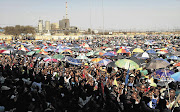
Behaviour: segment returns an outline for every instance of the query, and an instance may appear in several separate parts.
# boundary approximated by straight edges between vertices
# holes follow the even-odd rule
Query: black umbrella
[[[122,55],[117,55],[119,56],[114,56],[113,59],[122,59],[126,58]]]
[[[109,63],[105,66],[108,67],[117,67],[117,66],[114,61]]]

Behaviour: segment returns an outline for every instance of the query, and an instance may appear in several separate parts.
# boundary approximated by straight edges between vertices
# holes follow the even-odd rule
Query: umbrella
[[[179,60],[180,58],[176,56],[171,56],[169,57],[168,58],[168,59],[177,60]]]
[[[98,62],[102,60],[102,58],[95,58],[90,61],[97,62]]]
[[[10,54],[10,50],[0,50],[0,53],[5,54]]]
[[[155,51],[151,49],[152,50],[148,50],[145,52],[152,54],[156,54],[156,52]]]
[[[180,81],[180,72],[178,72],[172,75],[171,74],[171,78],[175,81]]]
[[[113,55],[117,55],[118,54],[114,51],[110,51],[108,52],[115,54]]]
[[[89,58],[83,55],[76,57],[76,59],[89,59]]]
[[[55,52],[61,53],[63,51],[60,47],[59,49],[56,49]]]
[[[145,58],[150,58],[149,54],[146,52],[138,54],[134,57]]]
[[[86,56],[90,56],[94,55],[94,51],[91,51],[87,53]]]
[[[22,45],[21,46],[18,50],[26,51],[30,51],[30,49],[26,48]]]
[[[126,49],[120,49],[116,52],[119,53],[130,53],[130,51]]]
[[[32,56],[35,52],[36,51],[31,51],[27,53],[27,55]]]
[[[104,59],[98,62],[100,66],[106,66],[108,63],[112,62],[112,61],[108,59]]]
[[[101,52],[98,51],[93,54],[95,55],[103,55],[105,53],[103,51]]]
[[[139,65],[135,62],[131,60],[127,59],[122,59],[115,62],[115,63],[118,67],[127,69],[131,70],[140,68],[139,67]]]
[[[58,62],[58,60],[57,59],[49,58],[44,58],[46,59],[42,59],[46,62]]]
[[[136,57],[132,57],[129,59],[135,62],[139,65],[142,65],[140,64],[145,63],[145,59],[140,59]]]
[[[164,68],[168,66],[169,65],[171,64],[167,61],[167,60],[159,58],[158,58],[154,60],[153,60],[149,63],[147,65],[147,69],[155,69]]]
[[[42,51],[38,53],[42,54],[47,55],[48,55],[48,52],[44,51]]]
[[[180,61],[179,63],[177,63],[173,66],[180,66]]]
[[[117,67],[117,66],[114,61],[109,63],[105,66],[108,67]]]
[[[13,52],[16,54],[22,55],[26,55],[26,52],[21,50],[17,50]]]
[[[113,57],[113,59],[122,59],[126,58],[122,55],[118,55],[118,56]]]
[[[75,65],[82,65],[82,62],[78,59],[74,59],[70,57],[69,57],[65,60],[69,63]]]
[[[64,56],[59,54],[56,54],[51,57],[54,59],[61,59],[66,58]]]
[[[145,52],[143,50],[139,48],[135,48],[132,52],[140,53]]]
[[[104,53],[103,56],[116,56],[112,53],[108,52],[106,53]]]
[[[154,79],[165,80],[172,80],[171,77],[172,74],[174,74],[174,72],[169,70],[161,69],[156,71],[152,74],[152,75]]]

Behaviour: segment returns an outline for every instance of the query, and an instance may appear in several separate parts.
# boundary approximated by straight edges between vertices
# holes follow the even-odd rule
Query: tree
[[[31,34],[34,35],[35,33],[35,28],[30,26],[24,26],[16,25],[15,27],[11,26],[8,26],[4,28],[6,36],[7,35],[12,35],[16,37],[16,38],[20,36],[18,35],[21,35],[23,32],[24,35],[23,36],[27,37],[27,34]]]

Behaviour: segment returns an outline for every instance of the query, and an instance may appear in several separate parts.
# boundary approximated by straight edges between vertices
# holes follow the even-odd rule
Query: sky
[[[134,31],[143,30],[163,30],[180,29],[180,0],[67,0],[68,4],[68,17],[70,20],[70,25],[79,27],[81,29],[85,29],[89,28],[96,29],[103,29],[103,25],[105,30],[136,30]],[[56,23],[60,20],[65,16],[66,9],[65,8],[65,4],[66,0],[0,0],[0,27],[16,25],[29,25],[37,27],[39,18],[44,21],[49,21],[52,23]]]

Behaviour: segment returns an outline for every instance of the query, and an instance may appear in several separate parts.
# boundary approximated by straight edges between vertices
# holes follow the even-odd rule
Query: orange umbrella
[[[90,61],[97,62],[98,62],[104,59],[101,58],[95,58]]]
[[[173,66],[180,66],[180,61],[179,63],[177,63]]]

